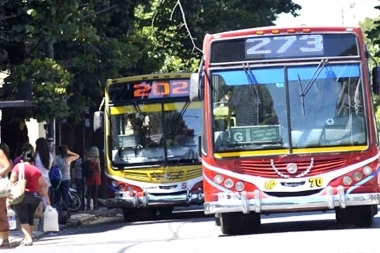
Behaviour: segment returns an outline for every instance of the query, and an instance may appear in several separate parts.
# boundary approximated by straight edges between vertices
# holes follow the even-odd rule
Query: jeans
[[[78,194],[81,198],[81,200],[84,192],[83,186],[83,182],[82,179],[78,178],[75,178],[76,189]]]
[[[68,180],[63,180],[58,188],[58,189],[55,190],[54,195],[54,203],[59,203],[62,199],[66,205],[67,207],[69,203],[69,194],[68,196],[70,185],[71,185],[71,181],[70,179]]]

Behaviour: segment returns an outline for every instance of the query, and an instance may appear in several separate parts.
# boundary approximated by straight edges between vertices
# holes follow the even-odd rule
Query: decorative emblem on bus
[[[166,172],[163,176],[163,180],[165,181],[169,181],[171,177],[171,174],[168,172]]]
[[[295,174],[297,172],[298,168],[296,164],[294,163],[289,163],[286,168],[287,168],[287,171],[291,174]]]
[[[169,182],[172,181],[177,180],[183,177],[184,173],[182,170],[181,171],[175,172],[166,172],[162,174],[153,172],[152,175],[157,181]]]
[[[283,178],[299,178],[303,177],[309,173],[313,167],[314,165],[314,158],[311,158],[310,163],[307,169],[303,172],[296,175],[292,177],[289,175],[287,175],[278,170],[278,168],[276,167],[273,159],[271,159],[271,165],[272,169],[276,172],[277,175]],[[295,174],[298,170],[298,166],[294,163],[289,163],[286,167],[287,170],[289,174]]]

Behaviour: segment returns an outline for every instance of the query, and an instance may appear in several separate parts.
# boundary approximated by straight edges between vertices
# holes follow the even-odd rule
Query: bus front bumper
[[[181,206],[200,205],[204,203],[203,192],[199,190],[197,193],[192,193],[189,189],[187,192],[179,194],[173,193],[174,194],[158,195],[151,194],[148,192],[144,192],[142,197],[137,196],[136,192],[124,192],[120,191],[115,193],[115,198],[109,199],[106,200],[106,208],[133,208],[137,207],[160,206]]]
[[[226,200],[221,200],[213,202],[205,202],[204,205],[205,214],[213,214],[222,213],[239,212],[248,213],[252,211],[257,213],[274,212],[298,211],[307,210],[325,210],[339,208],[345,209],[348,206],[375,205],[380,204],[380,193],[367,193],[345,194],[343,188],[338,187],[337,194],[332,194],[332,189],[327,189],[326,195],[316,196],[286,197],[260,198],[260,192],[256,190],[253,199],[248,199],[247,194],[243,192],[239,197],[239,199],[230,198]]]

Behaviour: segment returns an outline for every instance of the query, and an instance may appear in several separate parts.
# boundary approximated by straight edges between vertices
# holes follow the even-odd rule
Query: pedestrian
[[[74,181],[78,195],[79,195],[81,200],[83,199],[84,191],[84,184],[83,180],[82,167],[81,167],[83,160],[86,160],[79,157],[74,163]]]
[[[9,248],[9,226],[7,214],[7,197],[1,197],[0,200],[0,249],[7,248]],[[11,165],[9,157],[9,147],[4,143],[0,143],[0,177],[7,177],[9,172],[11,171]]]
[[[35,161],[35,165],[40,171],[47,185],[48,189],[48,194],[49,192],[50,193],[51,181],[50,183],[49,171],[52,166],[54,161],[54,157],[52,153],[50,152],[48,143],[46,139],[47,138],[41,137],[36,140]],[[43,198],[44,209],[46,208],[47,204],[46,200]],[[50,194],[49,195],[49,199],[51,198]]]
[[[29,150],[34,150],[34,147],[28,142],[26,143],[24,143],[21,149],[21,154],[16,157],[13,161],[13,165],[12,167],[14,166],[21,161],[22,155],[23,152]]]
[[[12,159],[13,159],[18,156],[22,153],[22,147],[24,144],[29,142],[28,132],[28,128],[24,119],[17,119],[19,118],[12,120],[14,125],[13,124],[14,129],[12,142],[13,140],[14,144],[14,149],[12,152]]]
[[[62,175],[62,179],[60,184],[56,190],[55,188],[54,197],[54,204],[58,203],[62,201],[63,201],[66,207],[68,207],[69,201],[69,189],[71,186],[71,163],[79,158],[79,155],[73,152],[68,149],[67,145],[62,145],[58,147],[58,155],[56,155],[55,160],[56,165],[59,167]]]
[[[24,168],[24,176],[26,180],[25,195],[21,203],[17,204],[11,206],[15,212],[18,218],[24,237],[20,245],[25,246],[33,246],[33,238],[32,234],[34,225],[34,215],[41,201],[42,196],[46,199],[47,205],[50,205],[50,201],[48,195],[47,185],[40,171],[34,164],[34,156],[33,151],[29,150],[24,152],[23,153],[21,162],[14,166],[12,170],[10,181],[12,183],[18,182],[19,172],[22,165]]]
[[[101,184],[101,171],[99,155],[99,150],[97,147],[93,146],[88,150],[86,160],[92,161],[91,162],[91,167],[94,173],[93,173],[92,177],[88,178],[85,179],[85,183],[87,187],[86,199],[87,205],[87,210],[91,210],[91,198],[93,201],[93,210],[97,210],[98,208],[98,197],[99,187]]]

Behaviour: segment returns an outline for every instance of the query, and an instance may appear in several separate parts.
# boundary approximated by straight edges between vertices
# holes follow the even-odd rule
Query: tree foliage
[[[165,1],[155,0],[148,12],[153,12],[152,18],[148,18],[144,26],[152,24],[152,32],[157,43],[157,47],[156,54],[161,54],[166,55],[167,61],[163,67],[164,71],[175,71],[181,69],[194,70],[202,54],[200,50],[202,48],[203,38],[206,33],[216,33],[231,30],[270,25],[273,25],[279,13],[291,13],[296,16],[295,11],[301,7],[289,0],[276,0],[254,1],[235,0],[191,1],[165,0]],[[170,64],[175,59],[179,62],[179,66]]]
[[[240,0],[198,0],[190,1],[168,0],[53,0],[0,0],[0,69],[10,69],[12,75],[6,80],[14,93],[7,94],[6,100],[15,99],[18,84],[27,82],[32,85],[33,97],[36,105],[29,116],[41,121],[54,119],[71,119],[75,122],[80,120],[86,108],[100,104],[106,79],[162,71],[175,71],[180,69],[194,71],[201,56],[200,50],[205,33],[267,25],[272,25],[278,13],[293,13],[301,7],[287,0],[244,1]]]
[[[361,21],[360,25],[362,29],[365,34],[365,40],[367,49],[369,53],[372,57],[372,61],[370,61],[370,69],[371,69],[380,63],[380,55],[379,51],[380,47],[380,19],[379,17],[374,19],[368,18],[366,18],[362,23]],[[380,129],[380,96],[376,94],[374,94],[373,98],[373,102],[374,106],[376,109],[376,119],[377,125]]]

